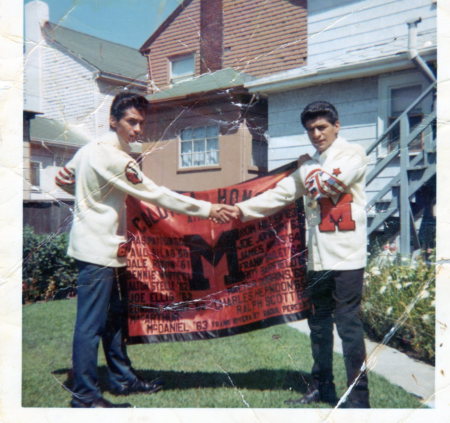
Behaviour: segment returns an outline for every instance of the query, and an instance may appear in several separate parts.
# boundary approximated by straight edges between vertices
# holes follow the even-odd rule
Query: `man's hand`
[[[301,167],[306,161],[311,160],[312,160],[311,156],[308,154],[304,154],[300,156],[299,157],[297,160],[298,167]]]
[[[238,207],[224,204],[212,204],[212,205],[209,217],[213,222],[218,223],[228,223],[232,219],[238,218],[240,215],[240,210]]]

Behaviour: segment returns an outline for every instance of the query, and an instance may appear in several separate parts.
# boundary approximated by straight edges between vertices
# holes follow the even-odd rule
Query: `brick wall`
[[[210,0],[206,1],[201,1],[201,17],[200,21],[201,27],[200,52],[200,73],[205,73],[210,71],[214,71],[222,69],[223,43],[223,15],[222,11],[223,5],[223,0]]]

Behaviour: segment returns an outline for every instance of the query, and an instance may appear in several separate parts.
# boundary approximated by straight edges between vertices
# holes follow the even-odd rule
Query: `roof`
[[[414,66],[408,57],[406,37],[398,37],[390,40],[385,43],[376,45],[369,45],[363,48],[349,49],[345,53],[331,58],[323,62],[319,62],[256,79],[245,84],[251,93],[258,91],[262,92],[281,91],[334,81],[367,76],[404,69]],[[436,58],[436,37],[434,33],[427,32],[419,35],[418,40],[420,45],[427,45],[420,41],[429,37],[433,38],[429,43],[430,45],[419,50],[419,54],[427,59]]]
[[[143,52],[148,49],[153,42],[175,19],[181,12],[183,10],[193,1],[191,0],[183,0],[180,4],[166,19],[153,33],[144,43],[140,48],[140,51]]]
[[[153,102],[178,98],[184,98],[189,95],[205,93],[210,91],[221,90],[242,86],[247,82],[249,82],[255,78],[247,74],[238,72],[231,68],[227,68],[214,72],[201,75],[192,79],[181,82],[174,85],[169,89],[165,90],[146,96],[148,100]]]
[[[47,21],[43,29],[45,34],[49,40],[57,43],[75,56],[85,61],[93,66],[101,72],[104,76],[123,78],[141,81],[147,81],[147,65],[146,60],[137,49],[108,41],[61,26]]]
[[[74,146],[76,147],[85,145],[89,141],[87,137],[80,133],[74,128],[72,128],[68,125],[56,120],[40,117],[36,117],[30,121],[30,137],[32,141],[47,142],[57,144],[63,144],[69,146]]]
[[[74,126],[70,124],[65,124],[57,120],[39,117],[30,120],[30,141],[43,142],[50,144],[56,144],[62,146],[76,147],[81,147],[88,143],[90,140],[87,134],[85,135]],[[135,142],[130,144],[131,153],[138,154],[142,154],[142,143]]]

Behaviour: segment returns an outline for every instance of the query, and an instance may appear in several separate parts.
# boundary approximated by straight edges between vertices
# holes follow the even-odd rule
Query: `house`
[[[137,50],[75,31],[49,21],[49,9],[45,2],[35,0],[25,5],[25,67],[24,124],[30,134],[24,137],[24,224],[30,224],[39,232],[53,232],[66,229],[70,221],[70,207],[73,199],[54,185],[54,177],[59,167],[68,161],[79,147],[109,130],[109,107],[115,94],[125,88],[142,94],[146,93],[147,69],[145,59]]]
[[[307,20],[307,65],[258,78],[243,84],[252,94],[267,97],[268,109],[269,169],[275,168],[313,150],[299,120],[299,114],[305,105],[312,101],[322,99],[335,104],[340,113],[341,135],[364,146],[370,155],[371,163],[368,173],[369,231],[372,239],[378,236],[391,241],[400,232],[399,247],[403,255],[408,255],[411,249],[432,247],[433,243],[435,190],[436,148],[435,74],[437,65],[436,20],[436,0],[344,0],[337,2],[329,0],[308,1]]]
[[[142,164],[143,169],[155,182],[179,190],[202,190],[238,183],[267,171],[267,102],[263,96],[250,94],[244,84],[258,77],[303,66],[306,59],[306,0],[282,0],[275,2],[264,2],[253,0],[184,0],[139,49],[147,58],[151,112],[149,119],[149,141]]]

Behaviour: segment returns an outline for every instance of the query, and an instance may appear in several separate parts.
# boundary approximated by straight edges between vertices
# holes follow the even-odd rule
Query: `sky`
[[[65,27],[85,33],[114,42],[137,48],[141,47],[144,43],[157,28],[183,0],[42,0],[48,4],[50,13],[50,22],[59,23]],[[25,4],[33,0],[25,0]]]

